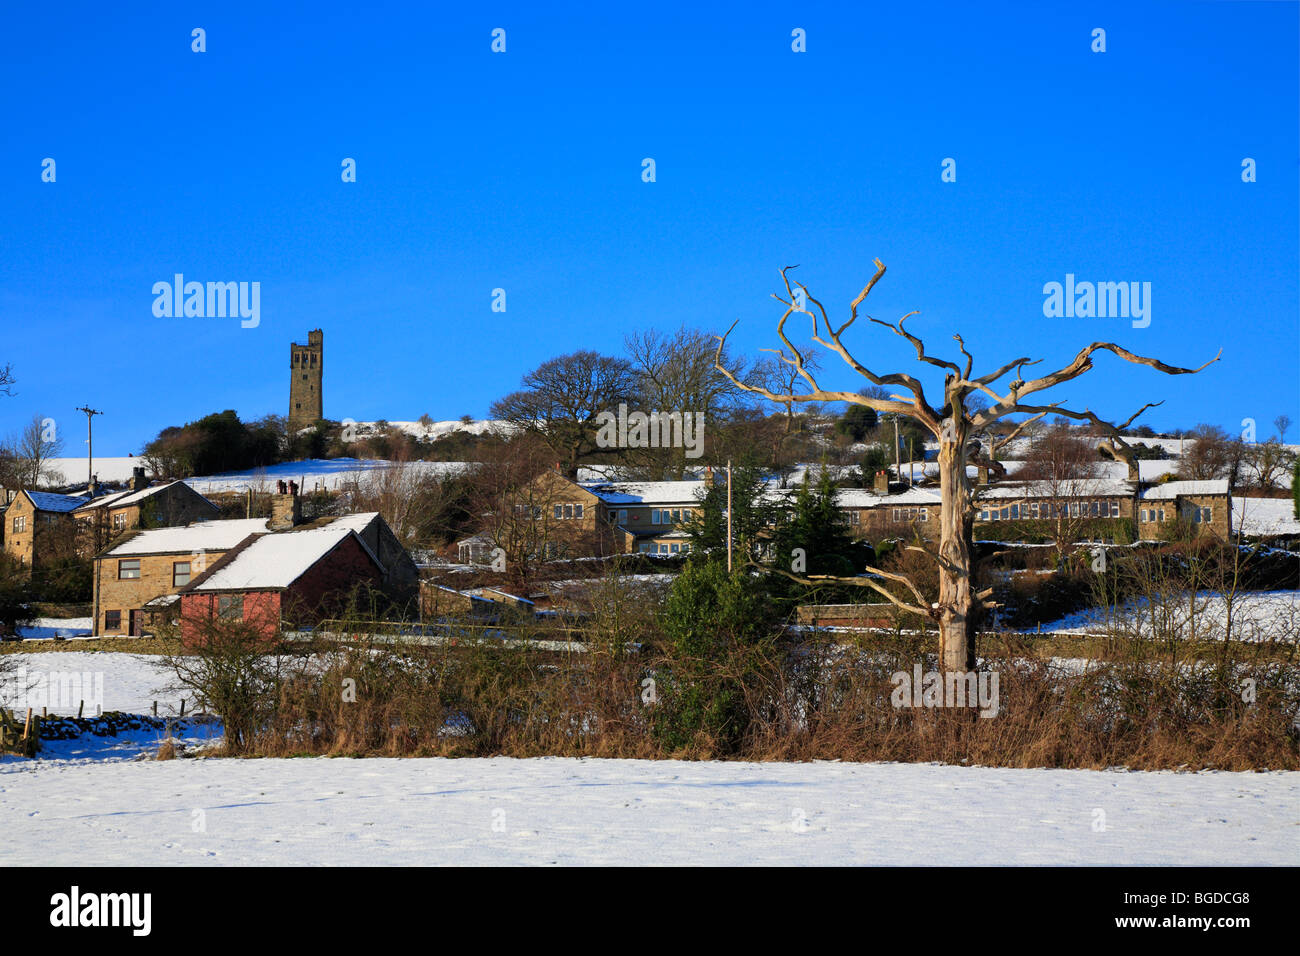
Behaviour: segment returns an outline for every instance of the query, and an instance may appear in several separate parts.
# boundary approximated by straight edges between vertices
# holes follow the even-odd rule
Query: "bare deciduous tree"
[[[1284,443],[1285,441],[1285,434],[1291,424],[1291,420],[1289,416],[1285,414],[1281,414],[1274,419],[1274,424],[1278,431],[1278,441]]]
[[[495,402],[491,409],[491,417],[504,420],[543,439],[564,466],[567,476],[576,479],[579,460],[599,450],[596,441],[596,418],[601,412],[616,411],[619,403],[628,401],[634,393],[634,375],[627,360],[584,350],[546,361],[522,379],[523,388]]]
[[[36,415],[17,435],[10,437],[1,455],[5,460],[6,480],[14,482],[16,487],[35,489],[51,484],[61,483],[64,477],[50,465],[50,460],[58,456],[63,447],[63,441],[59,436],[52,420]]]
[[[1166,374],[1191,374],[1218,360],[1218,356],[1195,369],[1176,367],[1107,342],[1095,342],[1082,349],[1069,364],[1040,377],[1024,380],[1023,369],[1038,362],[1021,356],[984,375],[972,376],[974,360],[959,334],[954,336],[963,359],[961,364],[928,354],[921,339],[905,329],[912,312],[893,323],[867,317],[902,338],[915,349],[917,361],[944,371],[943,403],[936,405],[928,401],[922,382],[906,373],[877,374],[858,360],[841,339],[857,320],[860,306],[887,270],[877,259],[875,274],[851,303],[848,320],[836,327],[823,306],[801,283],[791,281],[788,267],[781,270],[787,297],[773,296],[787,308],[776,325],[785,357],[810,388],[806,393],[779,395],[762,387],[741,382],[720,366],[738,387],[774,402],[848,402],[867,405],[880,412],[911,416],[933,434],[939,445],[938,466],[942,503],[937,552],[920,545],[938,566],[939,601],[927,603],[912,578],[870,567],[865,569],[871,576],[836,579],[873,589],[902,610],[935,620],[939,631],[939,663],[944,671],[969,671],[975,666],[975,636],[980,613],[989,605],[990,591],[973,591],[972,529],[974,499],[966,471],[970,435],[1012,415],[1028,415],[998,442],[1008,443],[1030,423],[1052,414],[1090,423],[1104,431],[1110,454],[1124,455],[1128,447],[1120,434],[1148,405],[1117,427],[1102,420],[1089,409],[1071,410],[1059,401],[1044,405],[1027,400],[1030,396],[1075,379],[1092,369],[1095,352],[1108,351],[1127,362],[1148,366]],[[812,320],[812,341],[833,352],[872,384],[901,390],[884,399],[822,388],[785,331],[786,321],[797,312]],[[973,412],[968,397],[981,392],[991,400],[989,407]],[[899,597],[874,578],[899,584],[911,598]],[[1011,374],[1015,376],[1000,393],[994,386]],[[726,334],[719,339],[719,355],[726,341]]]

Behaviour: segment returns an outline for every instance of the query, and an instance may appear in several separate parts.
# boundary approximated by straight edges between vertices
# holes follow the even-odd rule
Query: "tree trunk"
[[[972,522],[969,510],[971,492],[966,473],[966,431],[959,412],[951,440],[940,440],[939,470],[942,505],[940,528],[939,555],[942,561],[939,571],[939,591],[940,667],[943,672],[975,670],[975,641],[978,613],[973,604],[972,571]]]

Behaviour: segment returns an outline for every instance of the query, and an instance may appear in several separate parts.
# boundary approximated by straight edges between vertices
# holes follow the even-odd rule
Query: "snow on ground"
[[[182,692],[171,687],[175,675],[165,669],[159,656],[95,651],[54,652],[5,655],[0,662],[11,662],[15,672],[0,674],[0,706],[21,711],[31,705],[38,713],[43,706],[53,715],[76,716],[81,699],[86,701],[85,714],[94,714],[96,703],[104,710],[150,715],[153,701],[158,701],[160,716],[168,716],[179,711]],[[102,700],[95,699],[102,684]],[[187,713],[193,710],[187,703]]]
[[[1233,639],[1295,641],[1300,638],[1300,591],[1281,590],[1266,592],[1242,592],[1237,595],[1233,607]],[[1197,593],[1194,607],[1196,638],[1204,640],[1222,640],[1226,622],[1227,603],[1222,595],[1202,590]],[[1109,608],[1087,608],[1041,626],[1043,632],[1068,633],[1097,633],[1104,629]],[[1128,631],[1140,627],[1149,636],[1151,632],[1150,612],[1146,598],[1132,602],[1121,609],[1118,616]],[[1175,627],[1189,636],[1192,629],[1193,601],[1185,595],[1175,607],[1171,604],[1169,621],[1161,626]]]
[[[249,488],[266,492],[273,491],[278,480],[297,482],[302,491],[335,490],[353,480],[364,480],[395,466],[389,460],[340,458],[336,459],[310,459],[209,476],[199,476],[184,480],[200,494],[242,492]],[[409,474],[441,478],[458,475],[473,467],[475,463],[415,461],[403,464]]]
[[[1288,499],[1234,497],[1232,499],[1232,526],[1236,530],[1249,536],[1300,535],[1300,520],[1295,519],[1292,500]]]
[[[116,457],[103,457],[95,455],[91,469],[100,483],[127,482],[132,476],[134,467],[147,466],[142,458],[132,456]],[[79,483],[84,487],[88,471],[88,459],[83,457],[61,457],[48,459],[50,471],[57,472],[62,476],[62,480],[54,480],[50,483],[56,486]]]
[[[90,634],[94,628],[92,618],[42,618],[34,618],[30,625],[21,626],[16,629],[18,637],[25,639],[51,639],[55,637],[76,637]]]
[[[143,729],[108,737],[46,742],[39,759],[0,757],[0,865],[117,865],[741,864],[1086,864],[1207,865],[1290,864],[1300,857],[1300,773],[1151,773],[973,768],[927,764],[751,763],[560,759],[209,759],[149,760],[167,731]],[[87,670],[104,674],[105,708],[145,713],[168,680],[154,657],[117,653],[65,652],[16,655],[29,672]],[[219,725],[183,726],[181,741],[196,748],[221,735]]]
[[[574,759],[216,759],[133,762],[6,762],[0,765],[0,864],[9,865],[645,865],[1054,865],[1288,865],[1300,859],[1300,773],[1147,773],[977,768],[902,764],[689,762]]]

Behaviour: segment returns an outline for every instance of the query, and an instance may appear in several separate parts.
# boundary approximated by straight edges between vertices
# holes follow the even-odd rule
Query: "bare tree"
[[[491,409],[491,417],[504,420],[541,438],[559,458],[570,478],[576,478],[579,461],[585,456],[596,452],[596,418],[602,412],[616,412],[618,404],[629,400],[634,393],[634,379],[631,367],[626,360],[583,350],[546,361],[522,379],[523,388],[495,402]]]
[[[1037,492],[1035,496],[1039,520],[1045,522],[1050,529],[1058,555],[1063,556],[1079,538],[1082,531],[1092,520],[1086,498],[1097,494],[1104,488],[1104,478],[1095,443],[1067,424],[1056,424],[1041,433],[1030,445],[1023,457],[1024,465],[1016,476]],[[1028,502],[1020,501],[1022,518],[1028,509]]]
[[[9,479],[21,488],[36,489],[49,484],[62,483],[63,476],[49,464],[52,459],[58,456],[63,447],[63,440],[58,434],[53,420],[42,417],[38,414],[16,435],[9,438],[3,456],[6,460],[5,470],[10,473]]]
[[[1285,434],[1291,424],[1291,420],[1289,416],[1285,414],[1281,414],[1274,419],[1274,424],[1278,431],[1278,439],[1280,443],[1285,443]]]
[[[1267,442],[1248,444],[1244,452],[1244,461],[1247,483],[1266,493],[1285,486],[1283,479],[1287,476],[1293,467],[1296,456],[1279,441],[1271,439]]]
[[[747,370],[743,359],[732,358],[725,349],[719,353],[716,348],[717,337],[703,331],[682,326],[672,335],[653,330],[627,335],[625,345],[634,372],[636,400],[644,412],[690,412],[715,432],[722,421],[737,410],[742,393],[732,383],[728,375],[744,381],[752,381],[753,370]],[[671,448],[648,451],[636,457],[645,458],[671,469],[678,479],[684,475],[686,467],[685,448]]]
[[[1188,436],[1188,443],[1179,464],[1178,476],[1188,480],[1199,480],[1228,479],[1231,485],[1237,484],[1241,463],[1245,453],[1244,443],[1232,437],[1219,426],[1202,424],[1192,429]]]
[[[12,387],[16,382],[16,379],[13,373],[11,364],[7,363],[0,367],[0,394],[7,396],[13,396]]]
[[[1030,396],[1075,379],[1092,369],[1094,353],[1108,351],[1127,362],[1151,367],[1167,375],[1199,372],[1219,357],[1195,369],[1170,366],[1154,358],[1137,355],[1113,343],[1095,342],[1082,349],[1069,364],[1040,377],[1024,380],[1023,370],[1038,362],[1021,356],[984,375],[972,376],[974,361],[960,335],[953,335],[964,360],[961,364],[927,354],[922,340],[905,329],[905,322],[915,311],[893,323],[867,317],[907,341],[915,350],[918,361],[944,371],[943,402],[937,406],[928,401],[921,381],[906,373],[877,374],[859,361],[842,342],[843,335],[857,320],[859,307],[886,271],[883,263],[875,259],[876,273],[852,302],[848,319],[836,328],[823,307],[802,284],[790,280],[788,267],[780,270],[788,297],[773,296],[787,307],[776,327],[788,361],[810,387],[806,393],[778,395],[765,388],[732,380],[739,387],[781,404],[791,401],[848,402],[868,405],[878,411],[909,416],[921,423],[939,442],[938,465],[942,504],[937,552],[916,543],[938,566],[939,601],[926,603],[916,582],[909,577],[869,567],[865,569],[872,577],[819,578],[872,588],[902,610],[934,620],[939,628],[939,661],[944,671],[969,671],[975,666],[975,636],[980,613],[990,605],[991,590],[973,591],[972,532],[974,501],[966,470],[970,435],[1010,415],[1029,415],[998,442],[1009,443],[1028,424],[1052,413],[1095,425],[1106,432],[1109,452],[1118,456],[1129,452],[1120,434],[1149,404],[1118,426],[1104,422],[1091,411],[1066,409],[1060,401],[1042,405],[1026,400]],[[903,390],[884,399],[822,388],[785,332],[785,322],[796,312],[812,320],[812,341],[830,350],[871,383]],[[969,395],[981,391],[993,401],[988,408],[972,412],[968,405]],[[899,597],[873,577],[900,585],[910,597]],[[1002,394],[993,387],[1013,372]],[[718,341],[720,353],[731,330]]]

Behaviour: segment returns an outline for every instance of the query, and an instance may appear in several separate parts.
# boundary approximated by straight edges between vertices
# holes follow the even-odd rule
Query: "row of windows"
[[[639,549],[642,553],[657,554],[682,554],[689,552],[689,545],[685,543],[659,543],[649,542],[641,544]]]
[[[928,509],[924,508],[892,508],[892,521],[896,523],[916,521],[928,522]]]
[[[692,509],[651,509],[649,521],[650,525],[676,525],[684,521],[690,520],[693,514]],[[626,527],[629,519],[629,509],[624,509],[611,510],[609,517],[617,525]]]
[[[1032,519],[1052,519],[1068,517],[1074,518],[1101,517],[1120,518],[1120,502],[1094,502],[1070,502],[1067,509],[1066,504],[1048,503],[1016,504],[1006,507],[981,509],[980,520],[985,521]]]
[[[554,507],[554,518],[558,520],[569,519],[582,519],[584,515],[584,505],[580,503],[575,504],[556,504]]]

